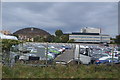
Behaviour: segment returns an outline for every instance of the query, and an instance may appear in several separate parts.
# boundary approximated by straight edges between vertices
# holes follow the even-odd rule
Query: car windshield
[[[80,48],[80,54],[84,54],[85,50],[84,48]]]
[[[107,57],[109,55],[101,55],[101,57]]]
[[[108,58],[105,60],[119,60],[115,58],[111,59],[113,58]]]
[[[106,57],[109,55],[105,54],[94,54],[93,57],[97,58]]]

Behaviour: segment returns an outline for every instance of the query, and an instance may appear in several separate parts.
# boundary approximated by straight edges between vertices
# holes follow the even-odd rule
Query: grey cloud
[[[117,3],[104,3],[97,2],[99,3],[91,2],[71,2],[73,3],[65,2],[66,3],[58,2],[60,3],[45,2],[33,3],[35,2],[30,3],[28,2],[20,3],[16,3],[12,2],[10,3],[3,3],[3,15],[2,20],[3,18],[3,23],[4,29],[8,29],[13,32],[18,29],[30,26],[35,26],[42,29],[48,30],[48,32],[52,33],[57,29],[61,29],[65,32],[71,32],[80,31],[80,28],[85,27],[100,27],[103,29],[103,33],[112,35],[112,36],[117,34],[118,24],[118,13],[117,9],[118,9]],[[14,29],[16,30],[13,30]]]

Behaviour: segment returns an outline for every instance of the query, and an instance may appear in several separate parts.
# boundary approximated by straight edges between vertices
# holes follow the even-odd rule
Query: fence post
[[[79,44],[79,48],[78,57],[78,66],[80,63],[80,46]]]
[[[112,54],[112,65],[113,67],[113,63],[114,51],[114,45],[113,43]]]
[[[76,48],[75,44],[71,44],[73,45],[73,61],[74,59],[75,54],[74,56],[75,53],[75,46]]]
[[[47,59],[48,56],[48,43],[47,41],[46,48],[46,67],[48,63],[47,62],[48,57]]]

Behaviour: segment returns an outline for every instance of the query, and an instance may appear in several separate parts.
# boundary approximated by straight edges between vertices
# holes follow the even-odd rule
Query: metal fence
[[[94,46],[92,45],[97,46],[100,44],[90,44],[74,43],[43,43],[31,42],[27,42],[25,43],[20,44],[17,46],[15,45],[11,47],[10,51],[6,52],[4,52],[3,58],[4,64],[12,67],[13,66],[17,63],[20,63],[24,65],[39,66],[44,66],[55,65],[57,63],[64,63],[66,64],[72,61],[73,59],[74,61],[74,53],[76,44],[87,46]],[[38,61],[38,59],[36,60],[27,60],[25,61],[19,60],[19,56],[20,56],[27,53],[26,49],[28,48],[26,47],[34,47],[38,46],[36,47],[40,46],[44,46],[45,50],[45,52],[43,51],[44,52],[40,51],[43,49],[41,48],[36,48],[38,52],[37,55],[40,57]],[[49,60],[48,57],[48,47],[50,46],[54,46],[58,47],[59,46],[64,46],[62,45],[66,45],[72,48],[70,49],[72,50],[66,50],[66,52],[61,53],[63,54],[57,55],[58,56],[54,59]],[[17,54],[18,56],[15,55]],[[32,57],[31,59],[33,59]]]

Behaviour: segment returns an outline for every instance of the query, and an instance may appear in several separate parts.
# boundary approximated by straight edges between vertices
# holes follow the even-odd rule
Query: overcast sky
[[[102,33],[104,34],[108,34],[112,36],[114,36],[118,34],[118,3],[116,2],[56,2],[58,3],[52,2],[6,2],[2,3],[2,17],[3,29],[11,31],[12,33],[20,29],[28,27],[36,27],[47,31],[52,34],[58,29],[61,29],[64,33],[79,32],[81,28],[86,27],[93,27],[102,28]]]

